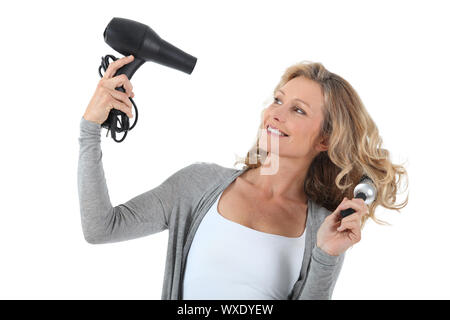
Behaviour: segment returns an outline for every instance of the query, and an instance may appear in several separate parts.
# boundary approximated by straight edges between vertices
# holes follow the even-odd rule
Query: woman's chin
[[[283,150],[276,150],[272,151],[270,147],[268,148],[260,148],[260,153],[263,157],[267,158],[268,157],[282,157],[288,155],[284,152],[281,151]]]
[[[286,153],[285,150],[286,149],[284,146],[276,145],[273,146],[271,145],[260,144],[259,147],[260,150],[266,153],[270,153],[280,155],[282,155]]]

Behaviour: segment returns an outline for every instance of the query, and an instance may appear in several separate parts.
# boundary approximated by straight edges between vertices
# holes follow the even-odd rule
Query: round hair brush
[[[356,186],[354,190],[354,198],[358,198],[363,199],[366,204],[369,205],[376,199],[377,193],[376,187],[372,180],[366,175],[363,175],[359,182]],[[347,208],[349,209],[342,210],[341,213],[342,218],[343,218],[355,212],[356,211],[352,208]]]

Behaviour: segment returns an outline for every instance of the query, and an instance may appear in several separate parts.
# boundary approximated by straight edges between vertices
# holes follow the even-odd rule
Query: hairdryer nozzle
[[[161,39],[159,54],[157,58],[157,62],[163,65],[182,71],[186,73],[191,74],[196,64],[197,59],[191,55],[186,53],[169,43]]]

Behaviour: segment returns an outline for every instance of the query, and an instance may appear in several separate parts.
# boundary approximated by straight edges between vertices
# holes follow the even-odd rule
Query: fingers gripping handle
[[[119,110],[115,109],[111,109],[106,120],[102,123],[101,127],[108,129],[109,133],[111,130],[111,136],[115,142],[122,142],[125,138],[129,130],[133,129],[137,122],[138,118],[138,111],[136,106],[132,98],[130,98],[134,108],[136,116],[133,124],[130,128],[129,119],[127,115],[123,112]],[[130,80],[139,67],[146,61],[138,58],[136,58],[131,62],[118,69],[114,76],[125,74],[129,80]],[[102,67],[106,70],[109,64],[106,59],[102,61],[101,69]],[[123,137],[119,140],[116,139],[116,133],[120,133],[124,132]],[[123,86],[115,88],[119,91],[126,93],[126,91]],[[115,56],[112,60],[116,60]]]
[[[131,62],[124,65],[124,66],[117,70],[116,74],[113,76],[119,76],[117,75],[125,74],[130,81],[131,79],[134,74],[138,69],[140,67],[145,63],[145,60],[140,59],[136,57],[133,58],[135,59]]]
[[[344,218],[349,215],[355,212],[356,212],[353,208],[350,208],[343,210],[339,213],[341,214],[342,218]],[[354,197],[356,198],[360,198],[364,200],[366,200],[366,195],[364,193],[360,192]]]
[[[111,109],[108,115],[108,117],[102,125],[102,127],[108,129],[108,132],[111,131],[111,136],[114,141],[118,142],[122,142],[125,138],[129,130],[132,130],[135,126],[137,122],[138,118],[138,110],[132,98],[129,98],[133,105],[135,112],[134,123],[130,128],[129,122],[129,118],[127,114],[120,110],[116,109]],[[116,139],[116,133],[120,133],[124,132],[123,137],[119,140]],[[115,88],[119,91],[126,93],[126,91],[123,86]]]

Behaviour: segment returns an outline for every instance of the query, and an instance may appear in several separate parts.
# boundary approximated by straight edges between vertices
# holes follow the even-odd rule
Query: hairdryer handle
[[[129,119],[127,115],[123,112],[116,109],[112,109],[109,114],[107,120],[101,126],[107,129],[115,128],[111,133],[114,140],[115,140],[115,132],[122,132],[126,131],[125,128],[130,128],[127,130],[131,130],[137,122],[137,108],[136,111],[136,119],[131,129],[129,126]],[[128,80],[130,80],[134,74],[143,63],[146,61],[135,57],[133,61],[125,65],[116,71],[115,76],[123,74],[127,76]],[[126,93],[126,91],[123,86],[114,88],[117,90]],[[121,128],[117,127],[118,116],[121,116]],[[124,135],[121,141],[126,137]]]
[[[129,119],[127,114],[120,110],[116,109],[111,109],[106,120],[101,124],[102,127],[106,129],[111,130],[111,135],[113,139],[117,141],[116,139],[116,132],[120,133],[121,132],[125,132],[125,134],[122,139],[123,140],[118,141],[119,142],[123,141],[127,133],[125,129],[125,128],[129,128]],[[120,91],[124,93],[126,93],[126,91],[123,86],[119,86],[121,87],[116,87],[115,90]],[[121,126],[119,128],[117,125],[117,121],[120,121]],[[119,115],[121,117],[122,121],[118,120]],[[136,124],[136,119],[135,122]]]
[[[342,218],[344,218],[349,215],[355,212],[357,212],[352,208],[347,208],[349,209],[342,210],[341,213]],[[359,198],[361,199],[366,200],[366,195],[364,193],[360,192],[355,196],[355,198]]]
[[[129,80],[131,79],[134,74],[138,69],[141,66],[145,63],[145,60],[144,60],[134,57],[134,59],[132,62],[125,65],[124,66],[117,70],[114,76],[119,76],[117,75],[125,74]]]

